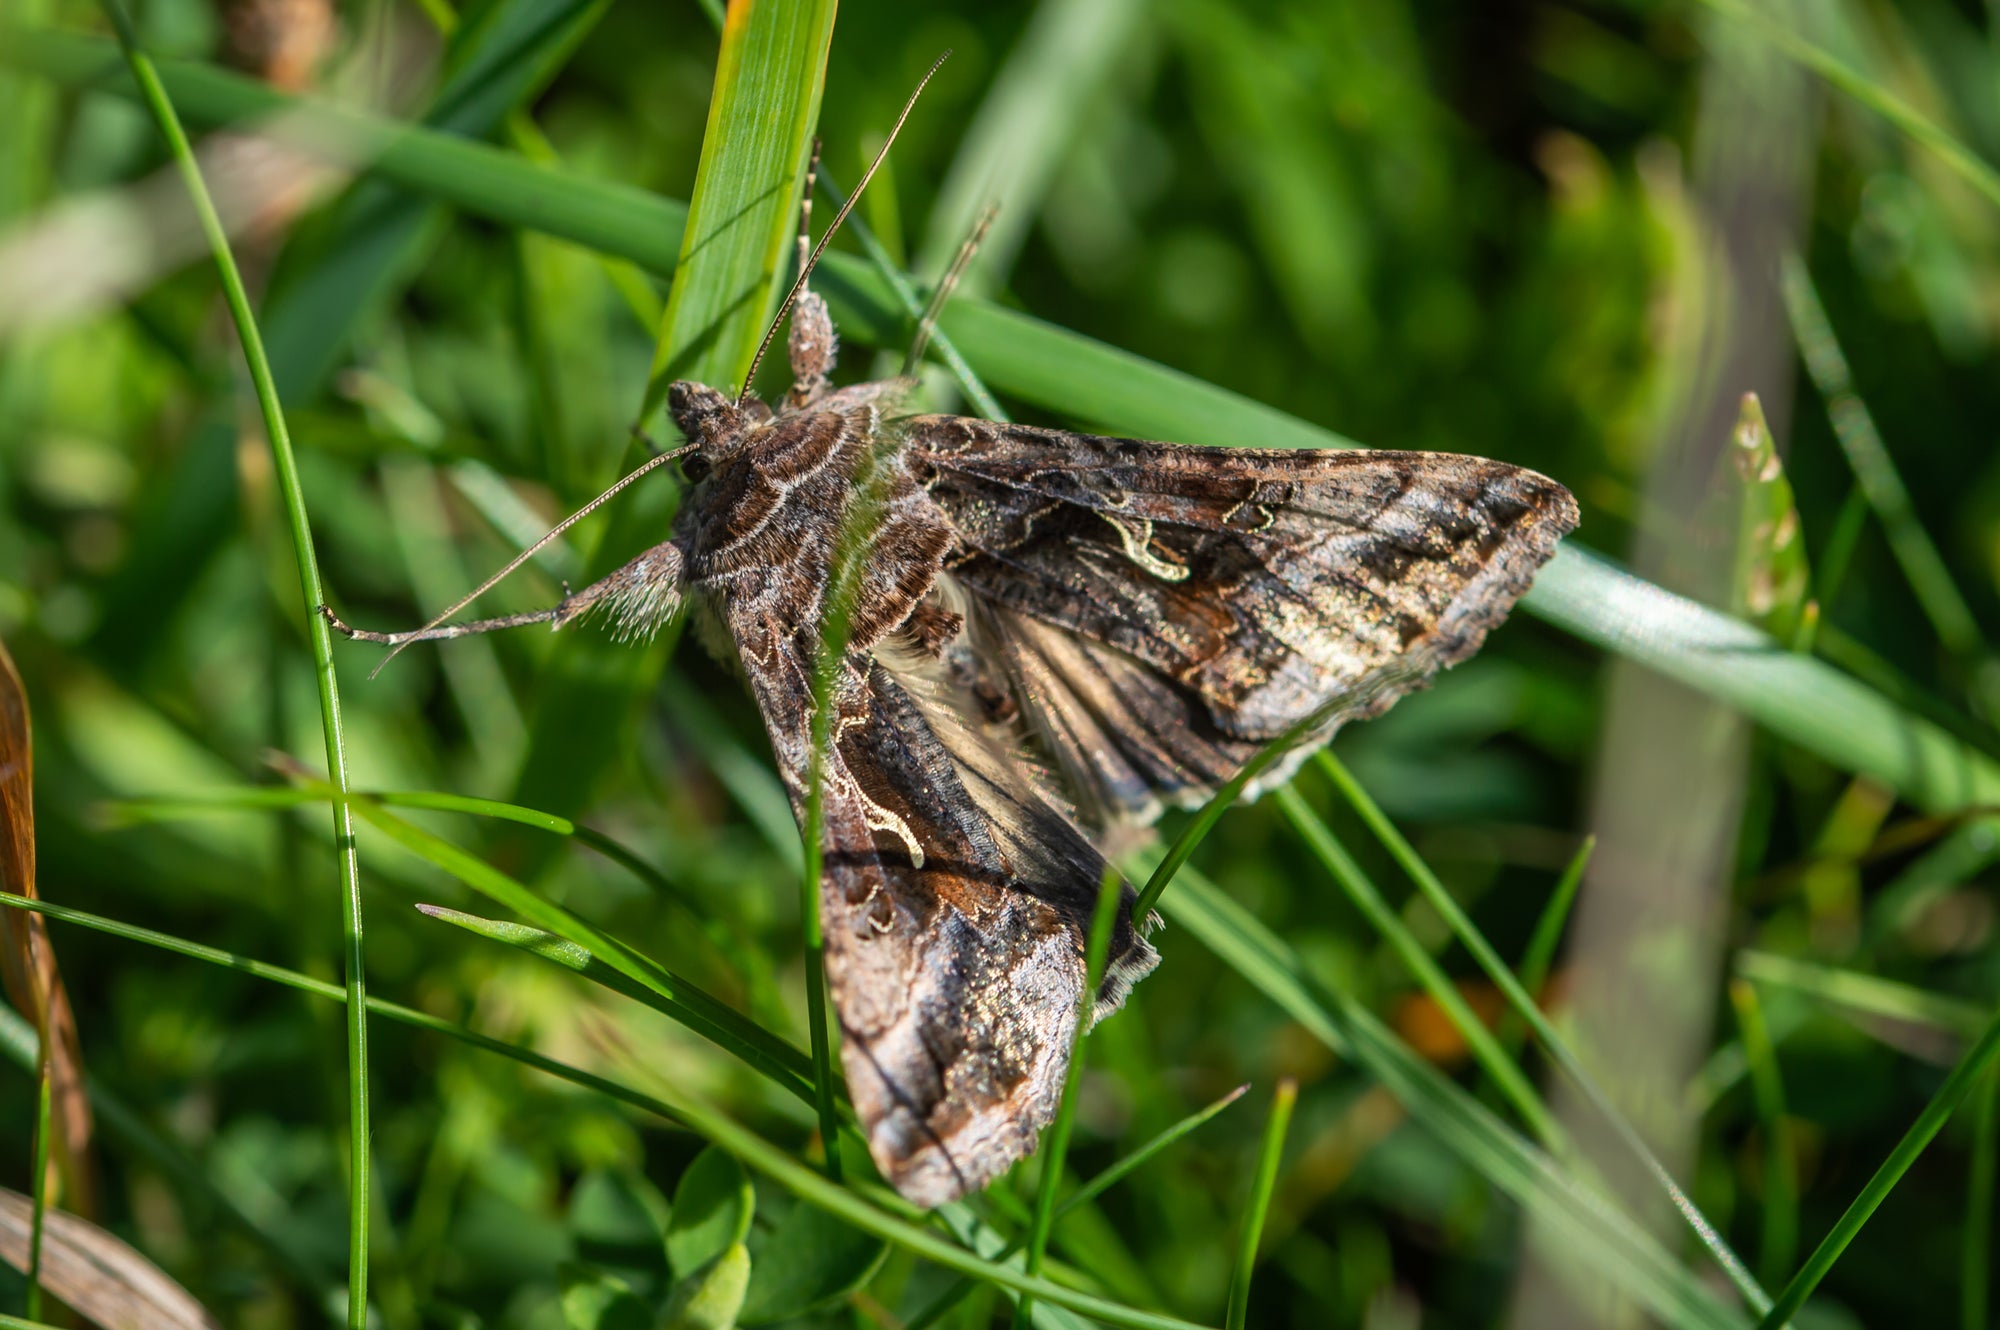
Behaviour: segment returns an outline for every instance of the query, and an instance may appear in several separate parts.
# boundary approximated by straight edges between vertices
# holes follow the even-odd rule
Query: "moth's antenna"
[[[983,210],[935,289],[922,314],[899,372],[906,377],[913,373],[922,358],[946,303],[967,269],[998,214],[998,205],[989,203]]]
[[[521,552],[472,591],[424,624],[419,634],[436,628],[505,578],[575,524],[591,514],[620,492],[657,467],[694,451],[697,445],[690,444],[671,451],[657,454],[628,473]],[[370,673],[371,679],[411,642],[407,641],[392,648]]]
[[[804,288],[822,253],[885,159],[890,148],[925,87],[952,51],[948,49],[939,55],[916,86],[890,131],[886,141],[806,261],[775,315],[753,359],[734,404],[741,406],[748,395],[756,373],[784,318]]]

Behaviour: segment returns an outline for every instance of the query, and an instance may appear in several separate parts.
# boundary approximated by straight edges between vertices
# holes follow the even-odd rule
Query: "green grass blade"
[[[1361,868],[1291,785],[1273,792],[1277,807],[1354,905],[1386,941],[1425,992],[1449,1018],[1477,1062],[1536,1136],[1547,1143],[1558,1138],[1557,1128],[1542,1099],[1485,1023],[1473,1012],[1458,989]]]
[[[1765,1281],[1777,1282],[1794,1259],[1798,1232],[1798,1183],[1795,1144],[1786,1113],[1786,1101],[1774,1048],[1754,987],[1740,977],[1731,984],[1730,997],[1736,1012],[1764,1143],[1763,1224],[1759,1263]]]
[[[1306,734],[1317,728],[1323,719],[1315,712],[1294,723],[1284,734],[1262,748],[1229,779],[1214,792],[1170,844],[1136,899],[1131,916],[1136,924],[1148,918],[1168,886],[1222,816],[1254,782],[1294,748]]]
[[[1064,1172],[1089,1032],[1094,1018],[1094,1001],[1108,958],[1109,945],[1123,884],[1115,870],[1107,870],[1094,911],[1086,949],[1086,980],[1079,997],[1065,1078],[1056,1114],[1039,1146],[1041,1172],[1027,1241],[1025,1271],[1033,1277],[1041,1274],[1056,1210],[1056,1196]],[[1014,1323],[1019,1328],[1032,1324],[1034,1299],[1025,1296],[1016,1305]]]
[[[821,97],[836,5],[830,0],[740,0],[728,10],[694,191],[641,419],[651,417],[674,379],[691,378],[732,393],[738,390],[765,329],[776,280],[797,231],[797,201]]]
[[[363,938],[358,852],[354,837],[337,683],[332,665],[330,629],[315,608],[324,601],[303,490],[277,388],[239,270],[185,132],[149,58],[144,54],[119,0],[102,0],[133,76],[183,178],[214,260],[251,376],[278,477],[297,566],[315,668],[341,888],[346,993],[350,1178],[349,1197],[349,1330],[363,1330],[367,1317],[370,1168],[369,1098]]]
[[[1597,842],[1595,835],[1588,835],[1571,859],[1539,916],[1516,972],[1520,988],[1532,1000],[1547,982],[1566,924]],[[1496,1032],[1501,1043],[1511,1053],[1517,1052],[1527,1027],[1524,1017],[1510,1006]]]
[[[1297,1095],[1297,1083],[1289,1077],[1279,1081],[1260,1146],[1258,1163],[1240,1231],[1236,1263],[1230,1286],[1226,1324],[1229,1330],[1243,1330],[1247,1325],[1249,1291],[1271,1198],[1275,1189],[1289,1123]]]
[[[1906,984],[1754,950],[1738,952],[1734,968],[1739,975],[1754,983],[1784,988],[1819,999],[1831,1005],[1871,1017],[1930,1026],[1970,1038],[1985,1028],[1988,1013],[1977,1005],[1962,1000],[1929,993]]]
[[[666,967],[619,942],[462,849],[391,814],[364,797],[351,801],[357,815],[395,844],[438,867],[476,891],[516,912],[543,930],[573,944],[657,999],[652,1005],[788,1089],[799,1073],[797,1049]]]
[[[1973,1124],[1973,1154],[1968,1176],[1966,1212],[1961,1248],[1961,1306],[1963,1330],[1989,1330],[1988,1309],[1991,1277],[1989,1259],[1992,1238],[1997,1154],[1996,1131],[2000,1131],[2000,1075],[1989,1071],[1980,1084]]]
[[[2000,1053],[2000,1016],[1996,1016],[1940,1087],[1887,1158],[1781,1293],[1759,1324],[1759,1330],[1776,1330],[1786,1324],[1802,1307],[1867,1222],[1919,1156]]]
[[[1119,1159],[1081,1186],[1055,1208],[1054,1217],[1058,1221],[1067,1213],[1090,1202],[1135,1170],[1240,1099],[1250,1088],[1245,1084],[1169,1127]],[[904,1330],[926,1330],[938,1322],[972,1291],[974,1284],[970,1279],[961,1279],[943,1292],[929,1305],[906,1323]],[[1023,1234],[1010,1240],[992,1256],[995,1261],[1005,1260],[1023,1247],[1027,1239]]]
[[[1433,872],[1332,752],[1322,749],[1316,759],[1357,813],[1409,876],[1507,1002],[1510,1012],[1526,1023],[1539,1042],[1619,1140],[1666,1195],[1733,1284],[1753,1307],[1767,1306],[1770,1299],[1721,1234],[1699,1209],[1548,1021],[1527,989],[1519,982]],[[1491,1051],[1479,1060],[1490,1076],[1493,1065],[1503,1065],[1518,1077],[1518,1068],[1460,1000],[1414,937],[1397,948],[1413,967],[1421,963],[1437,976],[1425,986],[1443,985],[1456,1001],[1444,1007],[1476,1053],[1485,1045]],[[1378,900],[1375,909],[1400,930],[1401,921]],[[1331,835],[1321,826],[1308,837],[1331,842]],[[1343,854],[1349,872],[1358,876],[1360,870]],[[1507,1082],[1495,1079],[1505,1093]],[[1508,1096],[1518,1101],[1519,1089]]]
[[[584,946],[551,932],[507,921],[494,920],[435,905],[419,904],[416,908],[425,915],[555,963],[668,1016],[737,1055],[774,1082],[808,1104],[816,1103],[812,1064],[802,1053],[764,1030],[753,1036],[741,1028],[719,1028],[709,1010],[663,994],[658,988],[635,981],[600,960]],[[685,995],[693,986],[677,980],[678,991]]]
[[[1361,1064],[1407,1107],[1412,1116],[1492,1184],[1538,1216],[1566,1245],[1566,1250],[1672,1326],[1743,1327],[1742,1313],[1720,1305],[1713,1293],[1632,1222],[1502,1123],[1486,1108],[1399,1041],[1359,1004],[1321,987],[1298,954],[1192,869],[1182,870],[1182,889],[1170,898],[1164,912],[1335,1053]]]
[[[0,1330],[61,1330],[61,1328],[42,1321],[0,1313]]]
[[[1793,252],[1783,259],[1781,286],[1795,341],[1861,491],[1878,519],[1907,581],[1946,650],[1964,659],[1984,650],[1980,630],[1943,557],[1917,517],[1911,496],[1864,402],[1855,391],[1849,366],[1803,261]]]

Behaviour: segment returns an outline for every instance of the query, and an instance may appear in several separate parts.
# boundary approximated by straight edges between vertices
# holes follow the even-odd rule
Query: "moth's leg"
[[[794,382],[785,402],[789,410],[809,408],[827,391],[838,348],[837,336],[826,302],[807,286],[799,295],[792,308],[787,352]],[[802,196],[797,251],[798,270],[803,271],[811,256],[810,222],[813,188],[821,145],[815,136]]]
[[[914,373],[921,361],[942,310],[970,264],[997,215],[997,206],[989,204],[982,212],[934,291],[922,314],[903,362],[901,373],[906,377]]]
[[[394,647],[422,641],[442,640],[541,623],[559,629],[600,605],[609,611],[620,639],[649,637],[668,621],[679,607],[685,582],[683,553],[671,540],[653,547],[597,582],[573,593],[567,589],[558,604],[544,609],[403,632],[376,632],[350,627],[323,604],[319,611],[334,630],[349,638]]]

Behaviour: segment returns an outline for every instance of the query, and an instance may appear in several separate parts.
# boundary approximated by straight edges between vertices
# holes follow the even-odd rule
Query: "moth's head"
[[[712,387],[688,381],[677,381],[670,386],[668,397],[669,410],[683,437],[700,448],[704,454],[726,454],[733,451],[734,440],[753,419],[746,410]]]

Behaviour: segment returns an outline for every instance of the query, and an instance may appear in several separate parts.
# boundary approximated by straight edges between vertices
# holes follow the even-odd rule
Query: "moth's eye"
[[[698,453],[683,459],[680,463],[681,472],[688,483],[695,484],[706,478],[711,472],[711,465],[705,457]]]

